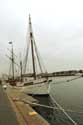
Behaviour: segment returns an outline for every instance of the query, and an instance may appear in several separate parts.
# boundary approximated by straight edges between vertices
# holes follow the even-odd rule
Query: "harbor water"
[[[43,95],[42,97],[36,96],[34,97],[38,99],[40,104],[48,105],[52,107],[57,107],[56,102],[63,108],[68,115],[73,121],[73,123],[63,112],[63,111],[55,109],[53,109],[42,107],[38,107],[38,106],[34,108],[51,124],[49,125],[75,125],[75,122],[78,125],[82,125],[83,123],[83,117],[82,119],[83,115],[83,77],[79,78],[75,80],[71,80],[77,77],[79,76],[72,76],[70,77],[58,77],[52,78],[53,80],[52,84],[51,82],[50,91],[50,96],[44,97]]]

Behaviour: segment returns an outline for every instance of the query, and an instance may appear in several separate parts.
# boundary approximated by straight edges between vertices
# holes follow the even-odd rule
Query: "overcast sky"
[[[13,41],[14,43],[14,49],[16,54],[19,55],[19,54],[21,50],[22,53],[26,43],[27,30],[28,24],[28,15],[31,14],[32,21],[34,34],[35,38],[37,44],[44,62],[49,72],[56,71],[64,70],[77,69],[82,69],[83,67],[83,0],[0,0],[0,73],[4,72],[8,72],[9,68],[9,61],[5,55],[7,54],[9,55],[7,48],[11,48],[7,41]]]

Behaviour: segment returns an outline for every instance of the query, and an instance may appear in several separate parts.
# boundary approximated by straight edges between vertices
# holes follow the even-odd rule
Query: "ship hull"
[[[41,83],[36,83],[32,85],[23,86],[22,89],[22,91],[28,94],[33,95],[49,95],[50,89],[50,83],[48,82],[45,82]]]

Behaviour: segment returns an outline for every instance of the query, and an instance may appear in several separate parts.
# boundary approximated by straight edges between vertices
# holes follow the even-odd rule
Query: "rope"
[[[42,74],[43,72],[42,67],[40,62],[38,53],[37,48],[35,41],[36,40],[33,41],[34,45],[36,54],[38,61],[41,72]]]
[[[25,75],[27,64],[29,52],[30,41],[30,40],[28,40],[29,42],[27,43],[26,54],[24,58],[24,63],[23,61],[24,67],[23,72]]]
[[[34,45],[36,53],[36,54],[38,61],[41,72],[42,74],[44,71],[44,69],[46,73],[47,71],[47,70],[41,57],[36,44],[35,39],[34,39],[33,43],[34,41]]]
[[[14,101],[21,101],[25,103],[26,104],[28,104],[41,107],[51,109],[52,109],[56,110],[54,109],[62,111],[69,120],[75,125],[77,125],[77,123],[66,113],[69,112],[74,113],[78,113],[83,114],[83,112],[78,112],[71,110],[66,110],[62,108],[60,104],[57,103],[51,95],[50,96],[53,101],[53,103],[54,101],[57,106],[57,107],[50,106],[36,103],[33,103],[29,101],[23,100],[25,99],[19,99]]]
[[[78,125],[77,124],[67,113],[61,106],[61,105],[57,103],[51,95],[50,96],[51,98],[59,108],[65,115],[74,125]]]
[[[33,105],[36,106],[42,107],[46,108],[51,109],[61,110],[62,112],[62,109],[57,107],[50,106],[41,104],[35,103],[29,102],[31,101],[26,101],[22,99],[21,101],[27,104]],[[82,115],[83,115],[83,112],[79,112],[71,110],[69,110],[69,109],[64,111],[74,113],[78,113]]]

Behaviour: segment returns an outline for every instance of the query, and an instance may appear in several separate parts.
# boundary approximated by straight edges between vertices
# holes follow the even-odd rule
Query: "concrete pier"
[[[17,125],[17,124],[20,125],[49,125],[49,123],[41,116],[28,104],[24,103],[26,99],[27,102],[36,103],[38,103],[38,101],[32,97],[27,95],[23,93],[19,90],[13,89],[14,88],[10,89],[4,90],[5,91],[4,93],[9,100],[11,104],[12,109],[11,107],[12,110],[13,108],[12,113],[14,109],[15,115],[16,116],[15,119],[14,124],[12,124],[11,125]],[[6,125],[6,124],[1,124],[2,125]],[[9,120],[11,121],[11,117]],[[9,125],[11,124],[8,124],[7,125]],[[13,119],[14,121],[14,118]],[[15,123],[16,122],[18,123]]]
[[[0,86],[0,125],[18,125],[18,122],[15,111],[14,110],[12,107],[10,102],[8,98],[1,85]]]

